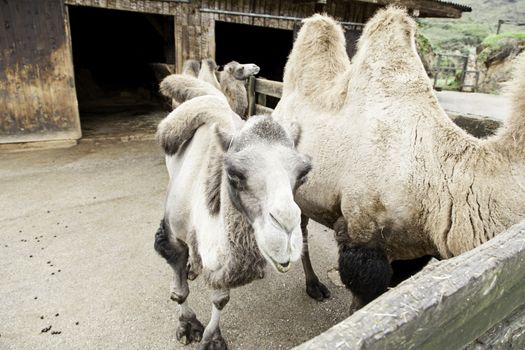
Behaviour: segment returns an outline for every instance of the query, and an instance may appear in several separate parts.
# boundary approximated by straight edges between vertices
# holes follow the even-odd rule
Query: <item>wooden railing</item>
[[[282,82],[273,81],[261,78],[256,78],[252,76],[249,80],[247,89],[248,97],[248,115],[250,116],[258,114],[271,114],[274,110],[266,106],[266,97],[269,96],[277,98],[281,98],[282,94],[283,84]]]
[[[417,274],[375,300],[343,321],[316,337],[295,348],[296,350],[385,349],[511,349],[525,349],[525,220],[477,248],[454,258],[432,263]]]

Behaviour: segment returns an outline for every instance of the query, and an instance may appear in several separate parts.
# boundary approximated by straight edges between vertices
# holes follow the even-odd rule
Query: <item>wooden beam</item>
[[[321,349],[461,349],[482,335],[492,327],[508,317],[514,310],[525,304],[525,220],[475,249],[454,258],[433,263],[426,267],[419,273],[383,295],[321,335],[295,348],[296,350]]]
[[[274,97],[280,98],[282,95],[283,84],[280,82],[273,81],[260,78],[255,79],[255,92],[258,93]]]
[[[64,4],[69,5],[94,7],[110,9],[121,10],[136,12],[157,14],[172,15],[175,13],[170,8],[170,3],[173,4],[173,1],[165,0],[161,1],[149,0],[138,0],[116,1],[103,1],[81,0],[64,0]],[[188,6],[187,1],[178,1],[176,5]]]
[[[360,2],[370,3],[385,6],[393,3],[411,10],[419,10],[419,17],[434,17],[455,18],[459,18],[463,15],[461,9],[455,7],[454,5],[445,3],[441,3],[429,0],[399,0],[395,1],[387,0],[357,0]],[[343,0],[348,1],[350,0]]]
[[[268,107],[257,104],[255,106],[255,115],[271,115],[273,111],[273,109],[269,108]]]
[[[248,83],[247,92],[248,96],[248,116],[251,116],[255,114],[256,110],[255,106],[256,104],[256,100],[255,89],[256,79],[254,76],[250,76]]]

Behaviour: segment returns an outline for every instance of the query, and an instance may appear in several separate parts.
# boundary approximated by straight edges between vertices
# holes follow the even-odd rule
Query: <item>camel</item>
[[[201,63],[193,59],[189,59],[184,62],[183,70],[182,74],[189,75],[195,77],[210,84],[217,89],[223,92],[227,99],[232,109],[245,120],[248,105],[246,85],[247,80],[250,76],[258,74],[260,68],[254,64],[241,64],[235,61],[232,61],[225,65],[223,70],[219,72],[216,62],[213,59],[209,58],[201,60]],[[177,103],[172,103],[173,110],[177,107]]]
[[[223,70],[219,74],[219,79],[221,90],[227,98],[230,105],[235,112],[244,119],[246,118],[248,103],[246,86],[247,80],[250,76],[258,74],[260,68],[254,64],[241,64],[235,61],[232,61],[225,65]]]
[[[345,50],[345,41],[341,26],[327,16],[316,15],[305,20],[285,67],[283,95],[272,116],[284,123],[298,123],[302,132],[298,150],[312,156],[313,169],[307,181],[296,193],[296,200],[304,214],[302,226],[312,219],[334,230],[339,249],[339,271],[342,282],[352,291],[356,308],[385,292],[392,275],[391,262],[429,255],[441,258],[450,258],[477,247],[525,217],[525,67],[525,54],[516,60],[516,77],[512,84],[512,113],[501,130],[494,136],[487,139],[477,139],[469,135],[450,120],[438,102],[415,47],[414,36],[416,24],[403,10],[393,6],[379,11],[366,25],[351,64]],[[316,278],[308,259],[303,258],[307,278]]]
[[[294,201],[294,193],[304,181],[311,167],[309,158],[295,149],[300,133],[298,128],[285,129],[270,116],[254,116],[244,123],[231,109],[223,95],[193,95],[205,82],[183,75],[169,76],[163,86],[169,85],[174,95],[188,98],[158,124],[157,139],[166,154],[166,164],[170,178],[165,205],[165,215],[155,236],[155,249],[175,271],[171,298],[178,303],[179,322],[176,334],[177,339],[184,343],[201,342],[199,349],[226,349],[227,345],[221,334],[219,323],[221,312],[229,300],[231,288],[239,287],[264,277],[265,266],[269,264],[282,273],[287,272],[292,262],[300,258],[303,244],[302,239],[300,209]],[[206,284],[212,293],[212,314],[205,330],[186,300],[189,290],[187,279],[195,279],[199,274],[203,275]]]

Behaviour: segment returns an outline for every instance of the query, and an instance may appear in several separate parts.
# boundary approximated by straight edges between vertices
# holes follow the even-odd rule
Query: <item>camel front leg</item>
[[[188,248],[186,244],[180,240],[172,238],[169,226],[163,219],[156,233],[155,238],[154,248],[167,262],[173,270],[174,276],[171,294],[171,300],[178,302],[178,314],[179,322],[176,333],[177,340],[184,344],[200,341],[202,337],[204,328],[197,318],[194,312],[189,306],[187,300],[189,293],[189,289],[187,281]]]
[[[341,280],[352,293],[354,298],[352,308],[355,311],[368,303],[386,291],[392,277],[393,271],[383,247],[377,237],[382,233],[378,232],[360,232],[360,240],[349,236],[349,228],[344,218],[345,217],[341,217],[334,226],[335,237],[339,247],[339,272]]]
[[[220,327],[220,315],[222,310],[228,302],[230,297],[229,289],[222,290],[212,290],[212,313],[210,321],[204,331],[203,338],[198,350],[227,350],[228,348],[226,343],[221,334]]]

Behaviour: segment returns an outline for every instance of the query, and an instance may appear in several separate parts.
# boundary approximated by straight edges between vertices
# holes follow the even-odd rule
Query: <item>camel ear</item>
[[[288,130],[292,139],[293,143],[294,143],[294,147],[297,147],[300,141],[301,137],[301,128],[298,123],[292,122],[289,127]]]
[[[215,140],[223,151],[226,152],[228,149],[230,145],[233,138],[233,137],[234,136],[224,129],[220,127],[216,124],[214,124],[212,128]]]

